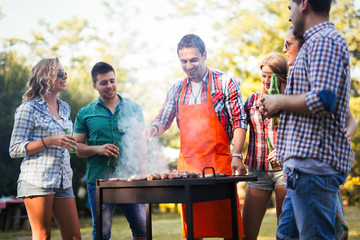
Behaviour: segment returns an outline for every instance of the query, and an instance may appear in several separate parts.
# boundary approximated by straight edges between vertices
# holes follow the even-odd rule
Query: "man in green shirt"
[[[141,108],[135,103],[128,99],[122,97],[115,92],[117,88],[116,83],[115,72],[112,66],[103,62],[96,63],[91,72],[93,83],[93,87],[99,94],[99,99],[83,107],[78,113],[74,126],[74,136],[78,143],[78,148],[79,156],[88,158],[86,173],[86,178],[93,223],[93,239],[96,239],[96,179],[107,179],[111,177],[120,177],[127,178],[134,174],[139,175],[143,175],[146,169],[145,154],[145,143],[141,136],[141,132],[145,125]],[[130,225],[134,239],[146,239],[146,213],[144,204],[119,204],[119,206],[126,217]],[[114,204],[104,204],[103,209],[103,235],[102,239],[110,239],[111,235],[111,228],[114,209]]]

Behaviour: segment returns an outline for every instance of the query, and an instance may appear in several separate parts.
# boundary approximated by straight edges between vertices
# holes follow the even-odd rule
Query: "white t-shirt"
[[[197,104],[201,104],[201,97],[202,87],[203,81],[199,81],[201,82],[191,82],[192,88],[192,93],[190,94],[189,105]]]

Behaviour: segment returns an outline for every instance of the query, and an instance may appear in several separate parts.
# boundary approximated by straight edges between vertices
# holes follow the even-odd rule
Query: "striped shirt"
[[[246,129],[246,115],[243,109],[240,87],[237,82],[218,71],[212,71],[212,78],[210,83],[211,99],[214,106],[215,112],[219,120],[231,141],[233,136],[233,130],[236,128],[242,128]],[[185,94],[182,103],[187,106],[189,103],[192,87],[190,81],[186,78],[174,84],[168,92],[166,99],[158,115],[153,122],[160,122],[166,131],[171,125],[175,116],[176,116],[178,128],[179,124],[178,118],[179,116],[179,104],[180,94],[184,84],[186,84]],[[209,79],[208,71],[202,80],[203,81],[201,93],[201,103],[206,103],[207,84]]]
[[[39,152],[30,155],[26,155],[26,146],[29,142],[38,140],[45,137],[61,134],[64,134],[64,128],[68,128],[71,134],[73,125],[70,116],[70,106],[58,98],[59,108],[59,115],[64,121],[62,126],[55,118],[51,116],[46,102],[41,98],[37,98],[23,103],[17,108],[15,115],[15,120],[10,143],[9,151],[11,158],[23,158],[20,168],[19,180],[25,181],[36,186],[44,188],[59,188],[61,183],[63,188],[69,188],[72,184],[72,170],[70,166],[70,157],[67,149],[57,146],[51,145]]]
[[[349,54],[347,44],[343,37],[336,31],[334,25],[330,22],[323,22],[307,30],[304,35],[305,41],[295,61],[293,66],[290,70],[285,95],[294,95],[306,93],[306,103],[308,108],[312,114],[302,114],[285,111],[281,113],[277,142],[277,158],[283,161],[293,158],[304,159],[311,158],[320,160],[341,172],[349,174],[353,162],[354,156],[351,146],[344,134],[343,130],[345,126],[348,113],[348,109],[350,93],[350,77]],[[336,95],[336,105],[333,115],[327,111],[320,98],[319,93],[322,89],[330,91]]]
[[[244,105],[244,109],[247,116],[247,122],[250,128],[249,135],[249,140],[247,153],[245,163],[249,168],[251,170],[262,170],[267,171],[272,169],[267,158],[267,151],[266,140],[268,136],[274,148],[277,141],[275,141],[278,128],[273,126],[273,119],[264,119],[258,108],[257,103],[260,96],[260,92],[255,92],[249,96]]]

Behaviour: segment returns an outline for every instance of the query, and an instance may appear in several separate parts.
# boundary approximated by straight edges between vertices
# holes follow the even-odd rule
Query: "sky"
[[[126,24],[128,30],[136,32],[139,35],[134,39],[132,44],[138,49],[142,48],[144,51],[133,51],[127,54],[123,62],[123,67],[130,69],[141,69],[148,74],[144,77],[138,70],[133,77],[142,81],[148,82],[148,80],[163,79],[167,76],[173,73],[173,69],[179,69],[179,64],[176,52],[176,47],[181,37],[188,33],[194,32],[200,36],[206,44],[208,51],[215,44],[210,36],[209,32],[211,23],[208,16],[203,16],[195,20],[191,19],[168,18],[165,22],[157,19],[167,17],[171,10],[168,6],[167,0],[131,0],[126,3],[127,7],[131,4],[139,6],[139,10],[141,14],[136,15],[136,19],[130,19]],[[113,21],[110,22],[107,15],[107,10],[102,4],[102,0],[63,0],[59,1],[43,0],[0,0],[2,11],[5,16],[0,20],[0,40],[7,38],[18,38],[26,40],[31,40],[31,33],[39,31],[42,29],[38,24],[40,19],[44,20],[50,24],[53,28],[62,20],[71,20],[75,15],[78,19],[85,18],[92,24],[96,26],[98,30],[98,34],[113,31],[118,34],[122,34],[122,25]],[[171,80],[166,88],[179,79],[175,78]],[[151,64],[155,61],[161,64]],[[99,59],[94,59],[95,64]],[[89,50],[89,54],[94,53]]]
[[[0,21],[0,26],[1,38],[6,37],[12,37],[24,39],[28,38],[32,31],[37,29],[38,20],[43,19],[54,25],[65,19],[69,19],[73,16],[83,17],[89,19],[101,19],[104,17],[101,5],[101,1],[93,0],[63,0],[59,1],[43,0],[0,0],[0,5],[2,6],[2,10],[5,16]]]

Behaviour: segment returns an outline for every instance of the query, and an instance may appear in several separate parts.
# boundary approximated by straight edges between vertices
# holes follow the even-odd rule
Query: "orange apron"
[[[216,173],[220,173],[231,174],[231,160],[230,143],[227,134],[216,115],[211,98],[210,84],[212,77],[212,73],[209,69],[209,79],[207,89],[207,102],[193,105],[182,105],[186,87],[186,80],[185,78],[179,101],[179,122],[181,149],[177,167],[179,171],[192,171],[202,173],[203,167],[213,167]],[[194,238],[215,237],[232,238],[231,210],[230,199],[199,203],[193,203],[193,216]],[[185,205],[183,203],[182,208],[183,237],[187,238],[187,230]],[[243,227],[238,200],[238,221],[239,237],[244,237]]]

